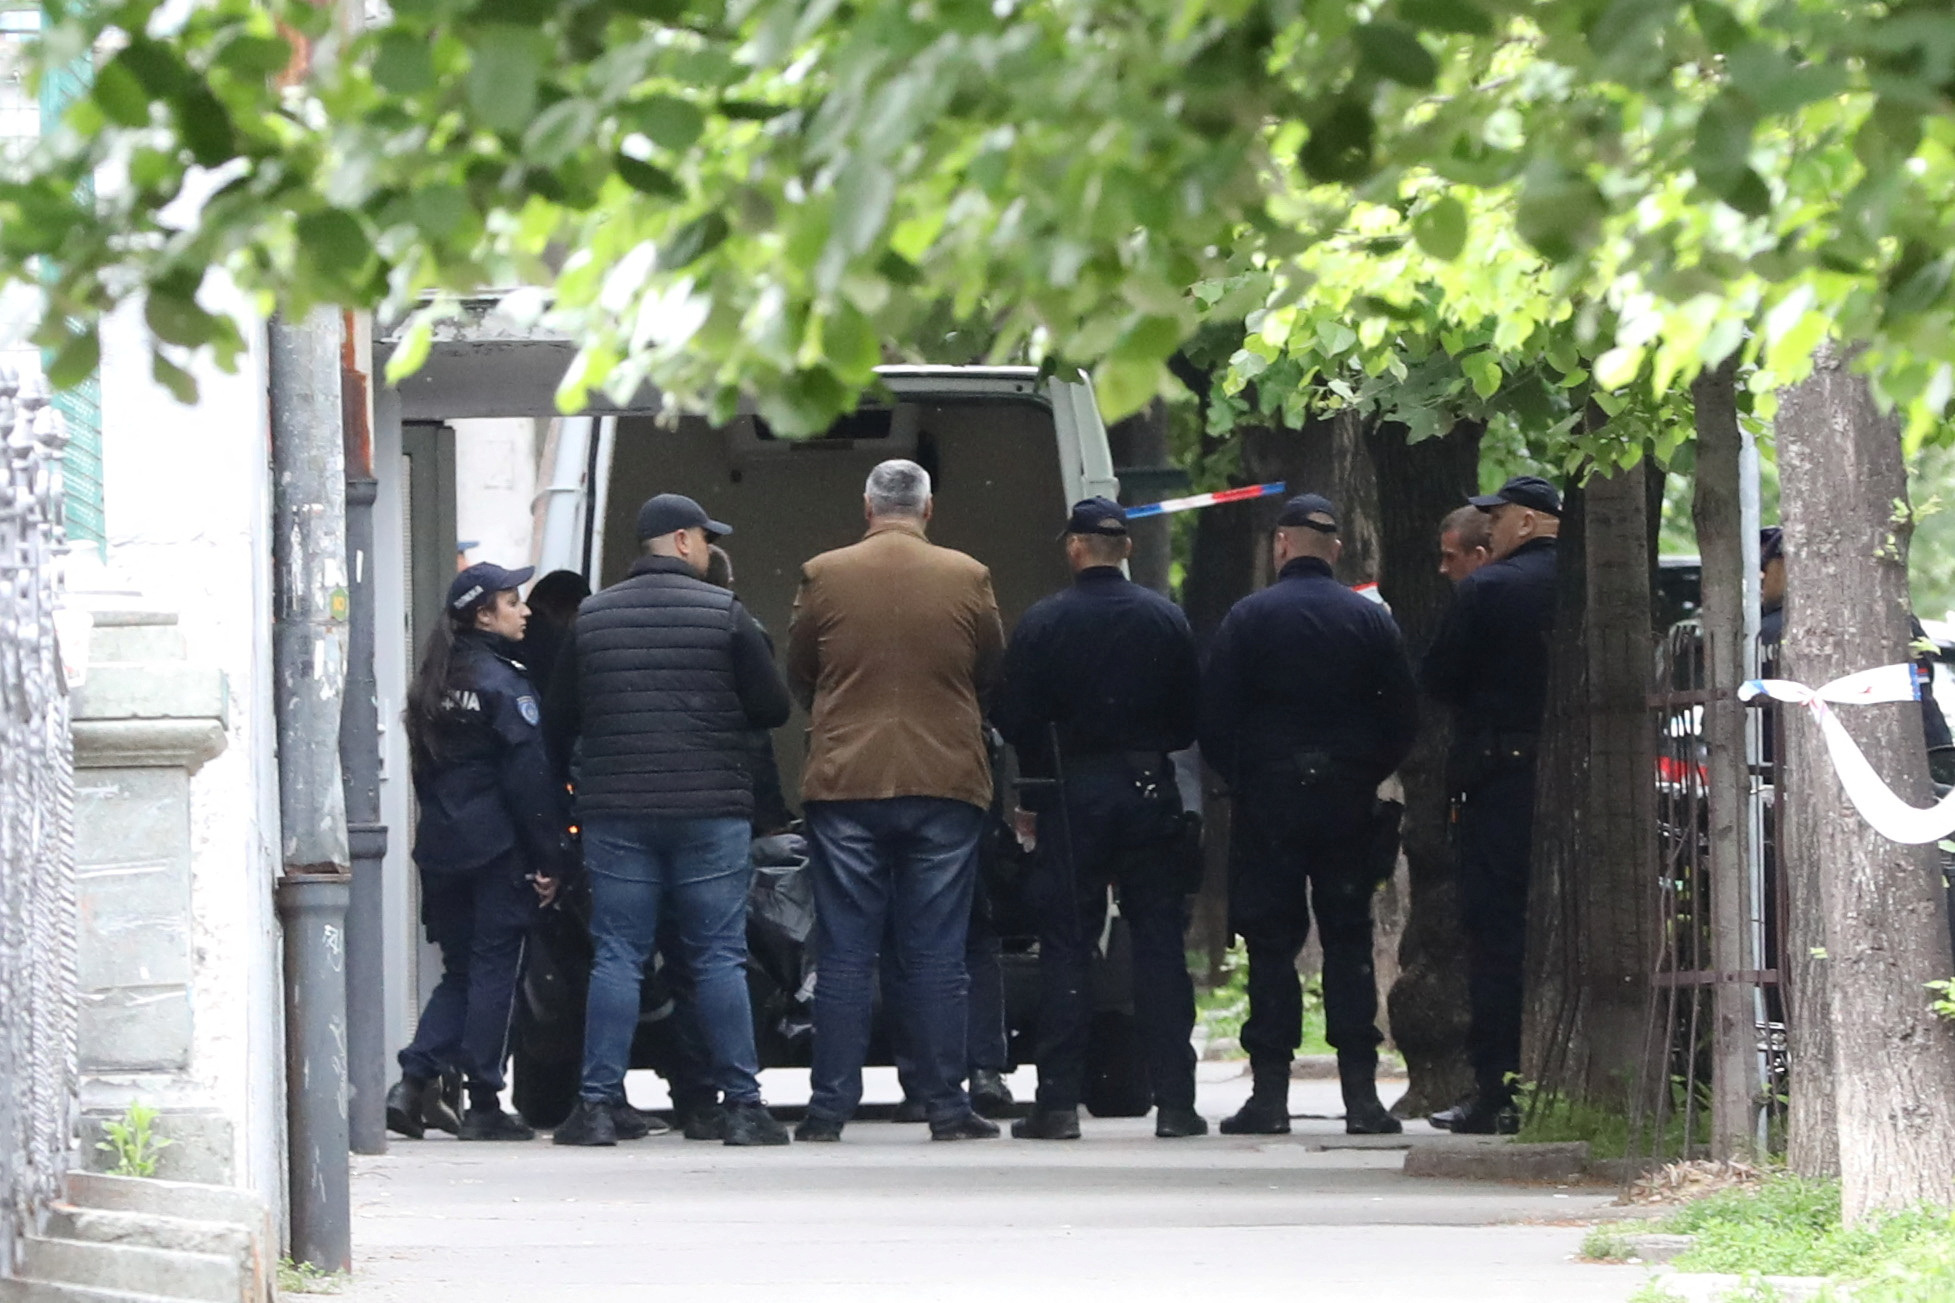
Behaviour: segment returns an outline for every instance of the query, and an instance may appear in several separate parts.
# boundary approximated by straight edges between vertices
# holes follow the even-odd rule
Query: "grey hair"
[[[865,495],[872,513],[879,516],[921,516],[931,496],[931,480],[928,472],[914,462],[901,459],[891,459],[878,464],[869,474],[865,487]]]

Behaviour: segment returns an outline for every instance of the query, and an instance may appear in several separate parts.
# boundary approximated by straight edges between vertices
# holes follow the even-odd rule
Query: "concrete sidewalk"
[[[1612,1191],[1492,1186],[1402,1177],[1402,1150],[1344,1147],[1340,1122],[1300,1119],[1293,1137],[1155,1141],[1149,1120],[1086,1121],[1083,1141],[930,1143],[925,1128],[866,1121],[851,1125],[842,1144],[745,1151],[665,1137],[604,1150],[397,1140],[387,1157],[354,1160],[356,1282],[342,1297],[369,1303],[598,1303],[743,1295],[796,1300],[1173,1300],[1266,1287],[1324,1302],[1414,1296],[1422,1303],[1622,1302],[1647,1278],[1644,1269],[1574,1263],[1585,1222],[1607,1214]],[[1236,1064],[1203,1064],[1201,1110],[1213,1120],[1233,1110],[1248,1090]],[[1339,1108],[1335,1083],[1296,1082],[1292,1112],[1331,1115]],[[784,1104],[805,1100],[806,1073],[767,1073],[769,1099]],[[895,1098],[892,1072],[871,1072],[869,1099]],[[655,1080],[630,1082],[641,1107],[662,1104]],[[1023,1098],[1034,1080],[1024,1072],[1012,1082]]]

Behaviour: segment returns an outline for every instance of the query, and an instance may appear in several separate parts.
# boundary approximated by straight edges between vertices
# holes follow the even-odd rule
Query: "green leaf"
[[[1500,389],[1503,378],[1502,370],[1492,352],[1482,349],[1459,358],[1460,371],[1468,378],[1476,395],[1483,401],[1490,400]]]
[[[209,341],[213,335],[213,317],[195,303],[193,282],[185,293],[182,286],[152,286],[145,304],[145,320],[153,334],[166,342],[193,349]]]
[[[1416,32],[1400,24],[1386,21],[1376,21],[1357,28],[1353,34],[1363,64],[1378,75],[1410,87],[1427,88],[1435,83],[1439,70],[1437,61],[1420,41]]]
[[[281,73],[291,65],[293,56],[292,45],[281,36],[246,32],[235,36],[223,45],[217,56],[217,63],[230,71],[246,77],[263,77]]]
[[[198,386],[193,374],[156,352],[152,352],[151,359],[152,375],[156,382],[168,390],[178,403],[188,406],[196,403],[199,395]]]
[[[1299,162],[1311,180],[1323,183],[1355,183],[1368,179],[1374,168],[1374,122],[1369,106],[1352,99],[1341,99],[1332,103],[1311,122],[1309,136],[1299,153]]]
[[[307,261],[313,268],[326,276],[343,282],[352,280],[364,269],[372,255],[372,248],[363,225],[355,215],[343,210],[330,208],[306,214],[298,219],[296,231]]]
[[[128,127],[143,127],[149,123],[151,99],[141,82],[120,59],[112,59],[97,70],[90,96],[112,122]]]
[[[1705,185],[1722,197],[1736,188],[1748,166],[1755,115],[1733,93],[1725,92],[1706,104],[1699,118],[1691,152],[1691,164]]]
[[[587,144],[597,125],[597,107],[589,101],[579,98],[568,98],[551,105],[532,121],[524,135],[524,150],[527,157],[548,167],[554,167],[564,162]]]
[[[425,313],[416,313],[410,320],[400,342],[388,359],[385,370],[385,381],[393,386],[418,371],[430,355],[433,336],[433,318]]]
[[[672,199],[683,198],[685,189],[672,174],[657,166],[621,153],[614,160],[614,165],[620,178],[634,189],[651,196]]]
[[[1594,240],[1607,206],[1602,195],[1591,181],[1546,159],[1528,170],[1516,214],[1516,226],[1522,237],[1553,262],[1566,262]]]
[[[203,84],[199,83],[181,93],[171,101],[179,133],[197,163],[205,167],[215,167],[237,156],[237,132],[228,110]]]
[[[57,391],[71,389],[85,382],[96,374],[100,361],[100,337],[94,329],[84,329],[81,333],[72,336],[58,348],[53,359],[47,366],[46,375],[50,386]]]
[[[468,216],[467,195],[456,185],[438,184],[415,191],[409,201],[409,209],[415,223],[423,233],[433,240],[443,240],[458,231]]]
[[[1495,29],[1493,19],[1480,7],[1469,0],[1401,0],[1398,10],[1407,20],[1420,28],[1428,31],[1477,36],[1491,35]]]
[[[1840,93],[1847,85],[1846,70],[1830,65],[1798,64],[1770,47],[1754,41],[1727,54],[1726,64],[1732,86],[1741,93],[1762,113],[1769,115],[1786,113]]]
[[[372,65],[372,75],[376,84],[392,95],[409,96],[422,93],[433,88],[436,82],[431,51],[427,40],[408,31],[396,28],[387,30],[380,37]]]
[[[1103,418],[1110,423],[1139,410],[1155,396],[1166,373],[1162,359],[1136,355],[1124,356],[1115,355],[1108,358],[1093,370],[1094,389]]]
[[[111,61],[121,64],[133,74],[153,99],[170,99],[190,84],[193,79],[188,67],[174,51],[163,45],[145,38],[133,40]]]
[[[1451,262],[1459,257],[1465,246],[1468,224],[1466,208],[1457,197],[1445,195],[1416,214],[1412,222],[1414,238],[1427,253],[1443,261]]]
[[[668,95],[658,95],[625,106],[622,114],[628,123],[662,148],[678,153],[689,149],[703,133],[705,122],[703,113],[691,102]]]
[[[480,29],[471,51],[472,59],[465,81],[466,98],[474,114],[493,131],[511,134],[521,131],[534,115],[543,63],[543,44],[539,32],[508,26],[491,26]]]
[[[731,232],[727,219],[718,212],[711,212],[692,220],[678,230],[659,251],[658,268],[662,271],[673,271],[690,265],[722,244]]]

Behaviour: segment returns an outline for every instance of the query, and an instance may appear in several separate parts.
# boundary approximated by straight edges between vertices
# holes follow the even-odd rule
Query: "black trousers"
[[[1467,1049],[1482,1097],[1503,1098],[1509,1092],[1508,1076],[1519,1071],[1523,1013],[1523,980],[1528,888],[1535,787],[1532,764],[1496,771],[1477,784],[1464,798],[1459,811],[1457,868],[1462,917],[1469,948],[1469,994],[1471,1018]]]
[[[540,907],[523,861],[512,852],[474,870],[455,873],[421,873],[422,917],[429,940],[440,948],[444,972],[423,1011],[412,1042],[397,1057],[404,1074],[430,1080],[456,1068],[465,1074],[471,1108],[495,1107],[504,1083],[503,1065],[508,1055],[509,1032],[529,934]]]
[[[1323,985],[1327,1039],[1340,1055],[1374,1055],[1383,1038],[1376,1024],[1377,998],[1373,954],[1372,900],[1381,878],[1371,852],[1375,798],[1373,785],[1338,775],[1306,785],[1291,776],[1273,773],[1242,783],[1233,810],[1229,915],[1231,929],[1244,940],[1248,961],[1249,1011],[1241,1041],[1258,1073],[1286,1072],[1302,1037],[1302,985],[1295,965],[1315,918],[1324,955]]]
[[[1184,949],[1188,910],[1176,856],[1181,810],[1170,772],[1152,799],[1144,795],[1132,776],[1114,765],[1067,775],[1064,813],[1053,804],[1039,810],[1038,839],[1031,889],[1040,929],[1037,1105],[1046,1110],[1077,1108],[1082,1099],[1092,1014],[1091,964],[1106,922],[1108,885],[1113,887],[1132,942],[1132,991],[1138,1035],[1147,1059],[1154,1102],[1160,1107],[1192,1109],[1195,1101],[1194,992]]]
[[[968,982],[966,1046],[966,1071],[1005,1071],[1008,1055],[1001,939],[994,927],[981,884],[973,894],[973,905],[966,939],[965,960]],[[891,1055],[906,1099],[922,1099],[922,1069],[910,1051],[901,1021],[892,1014],[904,1006],[901,991],[903,977],[894,936],[887,938],[880,960],[879,978],[888,1021]]]

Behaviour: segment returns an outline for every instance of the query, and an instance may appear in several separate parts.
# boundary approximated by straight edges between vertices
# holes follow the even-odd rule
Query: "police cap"
[[[1278,528],[1303,527],[1327,534],[1336,534],[1339,528],[1335,508],[1329,499],[1317,494],[1303,494],[1292,498],[1286,503],[1276,522]]]
[[[668,535],[687,528],[700,528],[713,538],[729,536],[733,531],[731,526],[712,519],[696,501],[684,495],[667,493],[654,496],[641,506],[637,519],[637,532],[640,542]]]
[[[465,613],[487,602],[496,592],[517,589],[534,575],[534,567],[509,570],[489,562],[478,562],[457,573],[448,591],[447,606],[454,613]]]
[[[1516,476],[1511,478],[1494,494],[1469,497],[1469,504],[1483,511],[1491,511],[1503,505],[1516,505],[1557,517],[1561,516],[1562,506],[1560,495],[1553,485],[1546,480],[1536,476]]]
[[[1128,533],[1125,510],[1116,502],[1104,496],[1094,496],[1082,500],[1073,505],[1063,535],[1096,535],[1112,537],[1125,537]]]

